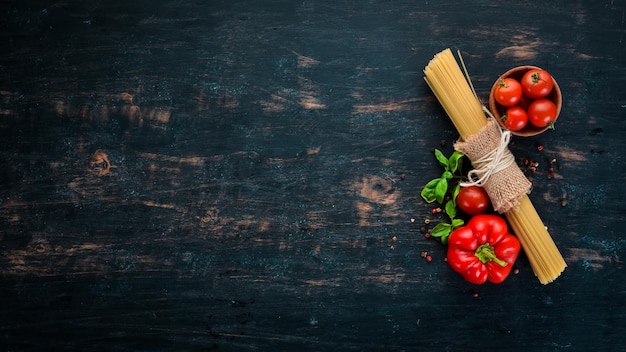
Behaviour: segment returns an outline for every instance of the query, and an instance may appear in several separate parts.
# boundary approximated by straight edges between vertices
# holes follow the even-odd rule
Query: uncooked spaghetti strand
[[[515,233],[526,248],[525,251],[530,262],[534,272],[542,284],[546,284],[550,282],[555,278],[553,273],[554,273],[556,267],[553,261],[552,262],[553,254],[547,248],[541,247],[541,240],[540,235],[527,228],[529,224],[521,219],[515,219],[511,217],[507,217]]]
[[[555,276],[551,279],[554,279],[560,275],[567,265],[552,238],[548,232],[532,204],[529,199],[527,199],[519,205],[527,209],[524,211],[526,219],[533,227],[536,234],[542,234],[537,236],[542,242],[541,243],[542,248],[545,248],[545,252],[551,252],[553,255],[547,256],[550,260],[550,274]]]
[[[536,238],[540,241],[539,245],[547,252],[551,252],[552,256],[548,256],[551,271],[558,271],[559,275],[566,265],[559,251],[540,218],[527,196],[519,203],[519,214],[523,216],[519,219],[531,227],[533,233],[537,234]],[[512,216],[516,216],[516,214],[511,214]]]
[[[519,240],[534,273],[541,283],[548,282],[546,274],[547,270],[544,266],[541,260],[540,261],[541,256],[537,256],[533,255],[533,254],[536,249],[533,247],[529,237],[520,226],[517,220],[507,218],[512,228],[513,233],[516,235]]]
[[[513,231],[521,242],[534,273],[541,283],[546,284],[553,281],[555,277],[553,276],[554,268],[550,268],[549,258],[551,258],[551,254],[544,252],[542,254],[540,247],[534,242],[538,239],[534,235],[523,227],[523,224],[509,218],[508,219],[512,226]]]
[[[466,137],[477,132],[486,124],[485,118],[480,104],[473,94],[450,49],[446,49],[434,57],[424,71],[426,80],[457,128],[462,137]]]
[[[524,249],[533,271],[540,281],[542,283],[546,283],[548,280],[550,270],[549,265],[546,261],[546,255],[536,255],[536,253],[541,253],[541,249],[536,236],[533,231],[528,229],[528,224],[523,220],[516,216],[512,216],[512,214],[517,212],[514,210],[505,214],[514,234],[518,237]]]
[[[542,284],[546,284],[555,280],[563,271],[567,266],[556,246],[531,203],[527,196],[522,198],[518,208],[506,213],[507,219],[511,225],[513,231],[518,237],[524,248],[533,270]]]

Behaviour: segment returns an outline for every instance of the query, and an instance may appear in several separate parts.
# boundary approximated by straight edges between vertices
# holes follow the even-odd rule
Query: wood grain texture
[[[2,350],[231,351],[278,350],[319,351],[430,350],[464,351],[479,344],[485,352],[512,346],[535,351],[615,351],[621,349],[626,307],[623,181],[626,93],[621,87],[626,77],[624,3],[619,1],[551,2],[537,15],[536,5],[521,1],[428,2],[388,1],[88,1],[2,1],[0,76],[0,344]],[[457,133],[423,80],[422,70],[433,55],[446,47],[461,50],[479,95],[486,98],[494,79],[514,65],[531,64],[547,68],[559,82],[565,101],[556,129],[534,138],[514,138],[510,148],[519,160],[539,161],[530,197],[569,265],[562,277],[548,286],[539,285],[524,255],[516,263],[521,272],[500,285],[471,286],[446,266],[444,246],[423,238],[424,219],[438,220],[419,196],[420,187],[440,173],[430,150],[437,147],[450,154]],[[548,161],[557,158],[557,171],[548,178]],[[419,256],[425,250],[435,259],[429,263]]]

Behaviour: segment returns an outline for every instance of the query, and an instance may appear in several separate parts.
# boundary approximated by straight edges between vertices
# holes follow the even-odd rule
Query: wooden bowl
[[[526,72],[532,69],[539,69],[539,67],[526,65],[528,66],[520,66],[510,69],[499,77],[494,83],[491,90],[489,98],[489,107],[492,114],[502,128],[506,129],[501,117],[506,111],[507,107],[500,105],[495,101],[494,94],[500,80],[509,77],[520,81]],[[529,123],[522,129],[517,131],[509,131],[514,135],[525,137],[534,136],[544,132],[551,127],[548,126],[544,127],[536,127]],[[553,88],[549,95],[546,98],[552,101],[556,105],[557,111],[555,121],[556,122],[560,113],[562,105],[562,96],[561,91],[557,83],[553,77],[554,84]]]

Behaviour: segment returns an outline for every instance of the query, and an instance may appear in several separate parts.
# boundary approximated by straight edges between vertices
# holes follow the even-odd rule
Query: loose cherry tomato
[[[547,71],[540,69],[531,69],[525,73],[520,82],[523,90],[523,94],[533,99],[538,99],[546,97],[553,89],[554,82],[552,77]]]
[[[499,104],[507,107],[516,105],[521,99],[522,95],[522,87],[520,83],[516,80],[512,78],[505,78],[498,81],[494,94],[494,98]]]
[[[542,127],[551,126],[556,118],[557,113],[557,109],[555,104],[551,101],[545,98],[536,100],[531,103],[528,108],[528,116],[529,122],[533,125],[537,127]]]
[[[514,106],[507,108],[506,113],[501,117],[504,123],[505,127],[511,131],[518,131],[525,127],[528,122],[528,115],[526,111],[522,107],[518,106]]]
[[[469,215],[475,215],[479,214],[483,212],[488,208],[490,204],[490,200],[488,195],[486,191],[481,187],[475,186],[470,186],[466,187],[461,187],[456,200],[457,204],[462,211]]]

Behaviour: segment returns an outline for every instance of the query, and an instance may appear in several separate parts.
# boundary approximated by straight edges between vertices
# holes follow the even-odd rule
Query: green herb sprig
[[[465,155],[455,150],[448,159],[440,150],[435,149],[434,154],[439,163],[444,169],[442,176],[429,181],[423,188],[421,192],[422,197],[428,204],[436,202],[442,205],[450,221],[438,223],[435,227],[430,230],[430,237],[439,238],[442,243],[446,244],[449,236],[452,231],[460,226],[464,225],[464,220],[457,217],[457,208],[456,199],[460,189],[460,184],[459,180],[463,178],[462,171],[462,164]]]

